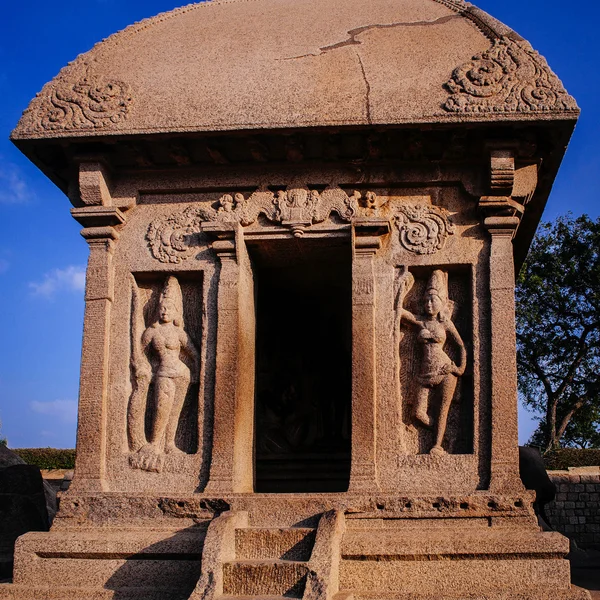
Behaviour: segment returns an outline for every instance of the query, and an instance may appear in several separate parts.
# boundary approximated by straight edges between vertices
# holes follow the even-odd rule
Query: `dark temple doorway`
[[[326,241],[305,239],[281,240],[248,244],[255,274],[257,330],[256,338],[255,492],[339,492],[348,490],[350,467],[351,413],[351,254],[349,238],[331,238]]]

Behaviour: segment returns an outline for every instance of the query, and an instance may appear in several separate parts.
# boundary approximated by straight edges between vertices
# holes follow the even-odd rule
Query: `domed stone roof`
[[[13,133],[14,140],[44,138],[144,134],[168,132],[196,132],[416,123],[434,123],[497,120],[506,121],[577,118],[577,106],[544,61],[522,38],[475,7],[457,0],[215,0],[185,7],[138,23],[108,38],[64,68],[33,101]]]

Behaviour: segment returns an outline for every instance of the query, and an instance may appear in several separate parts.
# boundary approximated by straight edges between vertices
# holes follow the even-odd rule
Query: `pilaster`
[[[353,492],[377,489],[378,485],[376,458],[377,414],[376,349],[376,281],[374,269],[374,258],[382,243],[382,236],[389,232],[389,222],[384,220],[356,220],[353,224],[352,236],[353,248],[352,279],[352,449],[349,491]]]
[[[111,314],[114,297],[114,272],[112,262],[114,246],[119,236],[116,226],[125,223],[125,217],[118,209],[99,206],[71,210],[73,217],[85,227],[81,233],[90,247],[86,276],[84,327],[81,361],[76,463],[74,480],[71,489],[75,491],[102,491],[106,489],[105,478],[106,442],[106,418],[109,371],[110,333]]]
[[[485,218],[484,224],[491,236],[490,261],[490,275],[491,367],[492,416],[491,431],[491,478],[490,489],[496,492],[522,489],[519,473],[518,436],[518,404],[515,317],[515,278],[512,240],[519,224],[519,218],[514,216],[493,216]]]
[[[254,432],[255,326],[253,280],[241,226],[233,223],[204,223],[202,230],[213,239],[212,246],[220,262],[218,293],[217,357],[215,389],[212,453],[209,480],[205,491],[212,493],[252,492],[254,484],[254,462],[253,458]]]
[[[490,306],[491,417],[490,490],[497,493],[523,491],[519,473],[518,432],[518,402],[515,313],[515,281],[513,241],[525,209],[521,202],[532,196],[538,177],[528,176],[529,168],[516,169],[515,157],[516,142],[500,144],[490,146],[490,195],[481,197],[479,203],[484,225],[490,235],[489,274]]]

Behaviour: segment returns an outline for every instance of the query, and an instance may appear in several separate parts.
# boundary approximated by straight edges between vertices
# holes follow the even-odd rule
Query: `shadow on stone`
[[[103,558],[123,560],[124,564],[116,570],[104,585],[105,589],[114,590],[114,600],[129,600],[133,597],[148,600],[187,600],[194,590],[200,576],[201,558],[204,543],[203,528],[196,526],[178,531],[173,535],[148,546],[133,554],[108,554]]]
[[[0,470],[0,580],[12,578],[14,546],[16,539],[20,536],[30,531],[49,531],[49,521],[43,482],[39,468],[33,466],[16,464]]]

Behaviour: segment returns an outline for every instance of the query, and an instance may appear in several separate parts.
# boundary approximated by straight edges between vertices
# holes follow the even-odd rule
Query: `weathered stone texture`
[[[14,584],[0,586],[0,599],[117,598],[122,600],[280,596],[319,600],[371,598],[503,600],[586,599],[587,594],[570,586],[565,537],[538,531],[531,492],[524,490],[518,470],[514,279],[538,223],[579,110],[542,58],[510,29],[461,0],[254,0],[201,2],[137,24],[109,38],[69,65],[34,99],[13,134],[14,142],[67,191],[89,246],[76,470],[49,535],[27,534],[17,543]],[[561,490],[574,512],[597,492],[580,480],[581,490]],[[580,527],[584,515],[569,515],[569,527]]]

